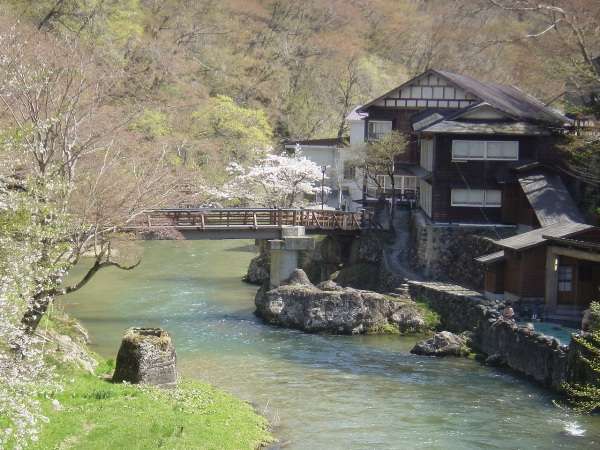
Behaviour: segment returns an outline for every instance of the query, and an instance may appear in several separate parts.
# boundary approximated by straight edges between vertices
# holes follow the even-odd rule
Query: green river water
[[[416,338],[389,336],[338,336],[312,335],[265,325],[253,315],[256,288],[240,281],[253,255],[249,241],[144,241],[142,265],[130,272],[108,269],[101,272],[83,289],[60,300],[67,311],[81,320],[90,332],[94,350],[106,357],[115,358],[122,332],[129,326],[163,326],[175,339],[180,372],[210,382],[250,402],[271,421],[278,443],[274,448],[299,449],[585,449],[600,448],[600,417],[581,417],[553,407],[551,395],[525,380],[509,373],[491,369],[471,360],[457,358],[438,359],[409,355]]]

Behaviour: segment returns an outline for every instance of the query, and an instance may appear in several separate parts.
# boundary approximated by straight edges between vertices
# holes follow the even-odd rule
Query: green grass
[[[254,449],[273,440],[269,432],[267,420],[258,415],[249,404],[202,382],[184,380],[174,389],[163,389],[122,384],[114,384],[106,380],[106,374],[93,375],[74,369],[63,369],[64,390],[42,399],[42,404],[49,421],[43,428],[38,443],[30,447],[36,449],[208,449]],[[111,369],[112,363],[104,361],[97,372],[105,372]],[[52,405],[52,398],[60,401],[61,409],[57,411]]]

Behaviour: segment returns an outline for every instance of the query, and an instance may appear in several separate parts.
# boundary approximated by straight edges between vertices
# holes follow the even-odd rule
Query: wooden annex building
[[[495,242],[503,250],[477,258],[485,267],[485,293],[489,297],[519,302],[527,309],[537,310],[547,318],[576,324],[580,320],[583,310],[588,308],[591,301],[600,299],[600,229],[587,224],[565,221],[527,232]]]

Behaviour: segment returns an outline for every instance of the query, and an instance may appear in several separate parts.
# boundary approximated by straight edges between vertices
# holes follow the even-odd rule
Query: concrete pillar
[[[299,253],[303,251],[314,249],[314,240],[310,237],[305,236],[305,230],[303,226],[286,226],[282,228],[282,239],[274,240],[269,241],[271,265],[270,270],[270,287],[273,288],[280,286],[281,282],[289,278],[292,272],[298,268]]]

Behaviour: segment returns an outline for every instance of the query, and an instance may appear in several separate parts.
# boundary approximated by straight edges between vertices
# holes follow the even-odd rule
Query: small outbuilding
[[[574,323],[580,321],[583,311],[589,307],[591,301],[600,299],[600,228],[577,222],[563,221],[495,242],[502,250],[477,258],[477,261],[485,265],[485,294],[489,297],[519,302],[524,305],[528,304],[534,309],[538,308],[546,319]]]

